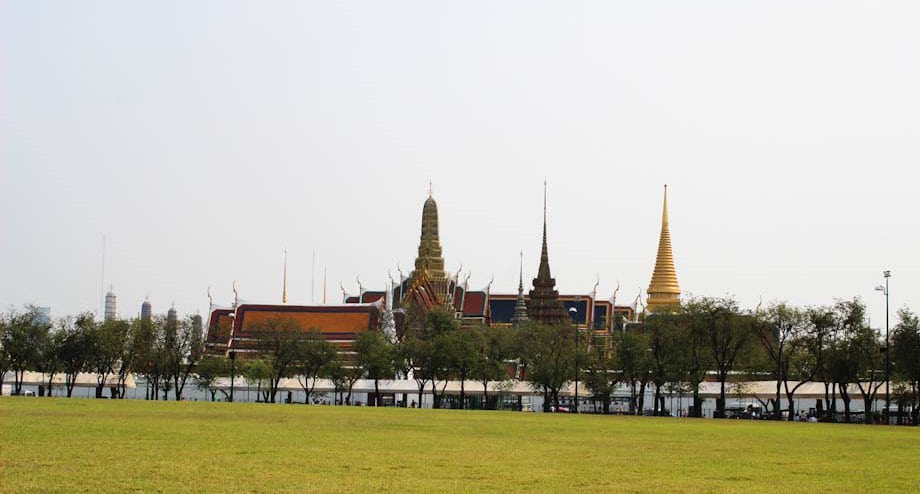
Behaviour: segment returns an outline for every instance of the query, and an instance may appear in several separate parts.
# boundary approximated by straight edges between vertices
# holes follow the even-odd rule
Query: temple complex
[[[667,195],[667,186],[665,184],[661,229],[656,261],[652,277],[647,291],[648,297],[646,306],[650,312],[669,311],[677,310],[680,305],[680,296],[681,292],[678,283],[673,257],[669,227]]]
[[[549,265],[546,190],[544,183],[544,209],[541,253],[536,277],[532,279],[532,289],[525,294],[523,282],[523,254],[521,255],[517,293],[492,293],[491,282],[483,289],[470,289],[468,276],[462,282],[459,270],[453,277],[446,272],[439,235],[438,208],[430,190],[422,209],[421,232],[413,271],[407,276],[399,275],[399,281],[392,279],[382,291],[365,290],[359,284],[359,293],[352,295],[343,292],[343,304],[326,304],[316,305],[287,305],[286,281],[281,294],[282,303],[255,304],[234,300],[232,306],[211,305],[207,335],[207,352],[214,355],[228,355],[232,351],[245,355],[259,353],[261,342],[260,332],[274,320],[290,319],[303,331],[315,329],[345,352],[351,352],[355,338],[365,331],[384,331],[390,339],[399,339],[410,322],[408,314],[413,311],[425,312],[436,309],[450,310],[463,326],[475,325],[519,327],[531,320],[549,324],[574,324],[578,327],[607,335],[623,327],[617,323],[637,321],[638,297],[635,305],[616,305],[616,291],[610,299],[597,298],[596,287],[590,293],[569,295],[559,294]],[[667,191],[665,186],[661,230],[655,267],[647,292],[647,310],[653,312],[679,309],[680,294],[672,252],[668,220]]]

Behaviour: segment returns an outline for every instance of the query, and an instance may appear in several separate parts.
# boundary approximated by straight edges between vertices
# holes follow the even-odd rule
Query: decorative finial
[[[548,181],[544,180],[544,231],[545,231],[547,215],[547,182]]]
[[[233,282],[232,288],[233,286],[234,300],[233,304],[234,310],[238,305],[238,291],[237,282],[235,279]]]
[[[523,291],[523,250],[520,251],[519,273],[519,291]]]
[[[283,286],[282,299],[282,303],[287,303],[286,284],[287,262],[287,252],[286,247],[283,249],[284,254],[283,277]]]
[[[432,198],[433,196],[433,189],[432,182],[433,181],[429,180],[429,198]]]
[[[211,293],[211,288],[209,285],[207,288],[207,295],[209,302],[209,311],[213,304],[213,299]]]

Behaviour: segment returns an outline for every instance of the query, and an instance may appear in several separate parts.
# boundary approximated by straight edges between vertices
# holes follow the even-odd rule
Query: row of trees
[[[169,391],[173,391],[176,401],[181,398],[196,364],[203,354],[204,345],[199,316],[193,316],[180,320],[160,317],[148,319],[114,320],[98,323],[92,313],[85,313],[51,322],[46,320],[36,307],[27,307],[23,310],[13,310],[0,316],[0,382],[9,373],[13,374],[12,394],[22,394],[25,371],[43,372],[47,384],[39,385],[39,396],[51,395],[54,378],[63,374],[66,396],[70,398],[80,373],[92,373],[96,375],[96,397],[103,397],[105,388],[110,387],[112,398],[124,398],[127,380],[133,375],[143,375],[149,384],[148,399],[168,399]]]
[[[309,403],[317,378],[331,378],[342,401],[350,404],[355,381],[364,378],[375,381],[374,403],[380,405],[379,380],[397,377],[413,379],[417,384],[419,404],[426,389],[430,389],[436,407],[442,404],[448,379],[461,381],[459,406],[466,407],[466,381],[480,381],[483,407],[495,407],[497,398],[488,383],[521,378],[543,394],[544,407],[559,406],[561,390],[578,376],[606,413],[616,389],[623,384],[630,390],[629,412],[642,413],[647,390],[653,392],[653,413],[664,413],[664,393],[692,396],[691,415],[701,415],[700,384],[709,379],[721,383],[715,416],[725,416],[727,386],[736,380],[776,380],[775,396],[762,404],[773,418],[795,417],[794,398],[804,382],[824,383],[825,397],[817,404],[820,414],[836,417],[838,397],[844,406],[843,419],[850,421],[852,399],[862,400],[866,421],[885,381],[887,368],[885,340],[867,322],[864,304],[858,299],[838,301],[829,306],[801,308],[778,302],[763,310],[743,311],[731,298],[699,298],[686,301],[679,312],[653,315],[610,336],[586,330],[576,334],[573,325],[549,326],[532,322],[516,328],[478,326],[461,328],[451,313],[436,311],[414,317],[395,343],[376,331],[358,335],[352,352],[341,352],[317,331],[300,328],[290,319],[272,320],[254,329],[258,358],[241,358],[233,364],[223,357],[203,357],[204,343],[199,320],[192,317],[181,320],[159,318],[97,323],[89,313],[48,324],[33,307],[7,313],[0,320],[0,378],[9,371],[14,374],[13,393],[20,393],[25,370],[44,372],[50,384],[55,374],[64,373],[68,397],[79,371],[97,374],[97,397],[113,376],[116,381],[114,396],[123,398],[126,379],[133,373],[145,376],[150,387],[148,399],[181,398],[190,376],[215,399],[215,380],[235,374],[256,385],[262,401],[275,402],[282,378],[297,378]],[[910,408],[917,423],[920,397],[920,320],[905,308],[891,334],[890,362],[895,400],[904,408]],[[786,410],[779,409],[784,398]]]

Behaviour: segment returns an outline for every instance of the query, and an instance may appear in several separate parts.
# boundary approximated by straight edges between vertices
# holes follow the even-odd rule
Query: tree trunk
[[[662,416],[663,412],[662,407],[659,406],[661,396],[660,391],[660,387],[657,383],[655,387],[654,402],[655,400],[654,409],[654,416]]]
[[[636,414],[640,416],[643,415],[644,409],[644,401],[647,383],[643,380],[640,384],[638,396],[638,404]]]
[[[465,373],[461,373],[460,376],[461,380],[460,401],[460,408],[461,410],[465,409]]]
[[[379,389],[379,381],[378,379],[374,379],[375,393],[375,407],[380,407],[381,405],[381,399]]]
[[[841,397],[844,402],[844,408],[845,422],[850,424],[851,420],[850,398],[847,392],[841,391]]]
[[[702,401],[699,396],[699,383],[693,386],[692,395],[692,403],[693,410],[690,416],[696,418],[702,418]]]
[[[780,408],[781,396],[781,383],[780,379],[777,379],[776,386],[776,392],[774,404],[773,409],[773,415],[772,419],[777,421],[782,419],[782,416]],[[789,400],[790,406],[790,416],[791,414],[791,400]],[[786,386],[788,389],[788,384]]]
[[[719,377],[720,381],[720,398],[717,402],[717,418],[725,418],[726,396],[726,375],[721,373]]]
[[[864,424],[872,424],[872,414],[870,410],[872,406],[873,396],[864,394],[863,397],[865,414],[864,412]]]
[[[487,409],[488,397],[488,391],[487,384],[488,386],[488,381],[484,381],[483,384],[483,391],[484,389],[483,398],[483,403],[482,401],[481,409],[483,410]]]
[[[787,417],[787,421],[794,421],[795,410],[794,403],[794,393],[787,392],[786,394],[788,415]],[[781,418],[781,411],[777,411],[778,414]]]

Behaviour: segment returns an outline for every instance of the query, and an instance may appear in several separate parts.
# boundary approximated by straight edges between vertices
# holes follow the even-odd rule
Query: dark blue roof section
[[[569,309],[573,307],[577,309],[577,314],[573,319],[576,323],[580,324],[584,324],[586,320],[587,314],[587,300],[583,300],[573,301],[564,300],[563,303],[566,311],[569,315],[571,319],[572,315]]]
[[[492,323],[506,323],[511,324],[516,303],[516,299],[506,299],[502,300],[490,299],[489,304],[491,315],[491,319]]]

